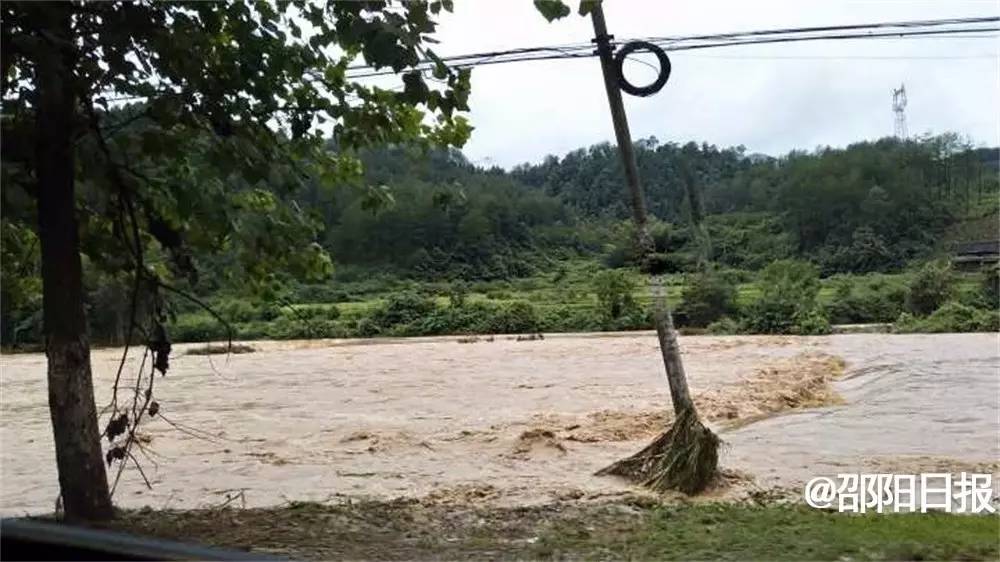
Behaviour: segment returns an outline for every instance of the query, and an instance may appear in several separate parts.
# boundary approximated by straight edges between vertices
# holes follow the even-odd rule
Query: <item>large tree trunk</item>
[[[44,330],[48,363],[48,387],[60,488],[66,518],[73,520],[109,519],[113,514],[100,443],[90,364],[90,352],[83,306],[82,275],[74,192],[74,157],[72,135],[76,105],[71,72],[73,62],[70,11],[70,4],[53,4],[38,12],[44,13],[42,44],[36,63],[37,79],[36,155],[37,161],[39,236],[42,262]]]

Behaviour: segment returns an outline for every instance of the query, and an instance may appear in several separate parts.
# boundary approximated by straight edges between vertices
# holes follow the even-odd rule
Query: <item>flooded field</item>
[[[177,346],[169,375],[156,381],[162,416],[185,429],[181,431],[158,417],[143,423],[147,457],[140,456],[154,489],[146,489],[139,475],[127,470],[114,498],[119,505],[182,508],[223,504],[266,506],[293,500],[324,500],[345,496],[381,498],[428,497],[435,500],[519,505],[621,494],[633,489],[618,480],[591,476],[596,470],[644,445],[665,423],[670,402],[654,333],[564,335],[520,342],[504,337],[470,343],[444,338],[368,343],[349,341],[253,343],[257,353],[208,357],[182,354],[193,346]],[[1000,450],[1000,358],[996,334],[926,335],[864,335],[817,337],[682,337],[681,341],[693,395],[726,444],[721,463],[746,487],[796,486],[814,475],[865,470],[902,472],[980,470],[996,472]],[[46,395],[44,355],[2,356],[0,503],[4,515],[51,511],[58,492]],[[97,350],[93,357],[99,407],[105,405],[121,350]]]

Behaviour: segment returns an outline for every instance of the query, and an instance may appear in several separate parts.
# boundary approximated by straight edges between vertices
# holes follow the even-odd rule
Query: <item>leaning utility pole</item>
[[[649,236],[647,215],[642,191],[639,180],[633,145],[625,111],[618,76],[614,67],[613,50],[607,30],[602,7],[598,4],[591,13],[595,35],[595,41],[600,59],[613,125],[630,195],[632,213],[642,250],[645,254],[652,249],[652,240]]]
[[[615,56],[600,2],[596,2],[590,12],[614,129],[627,183],[636,234],[644,269],[648,269],[652,276],[654,320],[674,409],[674,424],[651,444],[635,455],[617,462],[597,473],[625,476],[655,489],[677,489],[687,493],[702,491],[714,477],[717,469],[718,438],[700,422],[688,386],[671,314],[667,306],[661,280],[651,268],[654,245],[648,229],[648,220],[632,142],[622,97],[622,89],[639,96],[649,95],[659,90],[667,80],[670,70],[669,60],[660,48],[648,43],[638,42],[627,45]],[[641,89],[633,86],[624,79],[621,69],[625,56],[637,50],[651,50],[660,60],[660,77],[651,85]]]

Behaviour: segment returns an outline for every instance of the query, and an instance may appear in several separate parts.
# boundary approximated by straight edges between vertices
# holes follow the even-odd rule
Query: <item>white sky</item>
[[[780,154],[794,148],[811,149],[821,145],[837,146],[892,134],[891,90],[905,81],[909,101],[906,111],[909,134],[955,131],[980,144],[1000,145],[1000,42],[996,39],[899,39],[779,44],[681,52],[671,55],[673,72],[664,90],[649,98],[624,97],[634,139],[654,135],[662,141],[705,141],[722,146],[745,145],[748,151]],[[476,128],[464,151],[473,162],[508,166],[614,139],[598,62],[595,58],[503,64],[476,68],[472,71],[471,122]],[[605,11],[609,31],[619,39],[646,36],[682,35],[790,27],[1000,15],[1000,0],[892,0],[870,1],[818,0],[606,0]],[[549,24],[535,10],[530,0],[456,0],[454,14],[443,15],[437,35],[439,55],[462,54],[517,47],[586,42],[593,36],[590,19],[576,15],[577,0],[567,2],[575,11],[568,17]],[[626,70],[637,84],[650,81],[652,71],[639,66]]]

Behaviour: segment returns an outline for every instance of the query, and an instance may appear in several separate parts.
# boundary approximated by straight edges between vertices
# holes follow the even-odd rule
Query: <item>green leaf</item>
[[[598,6],[599,6],[602,0],[581,0],[578,11],[579,15],[584,16],[588,15]]]
[[[534,4],[537,10],[550,22],[568,16],[570,13],[570,8],[560,0],[534,0]]]
[[[442,80],[448,77],[449,73],[449,69],[442,59],[431,49],[427,49],[426,54],[435,64],[433,72],[434,79]]]

